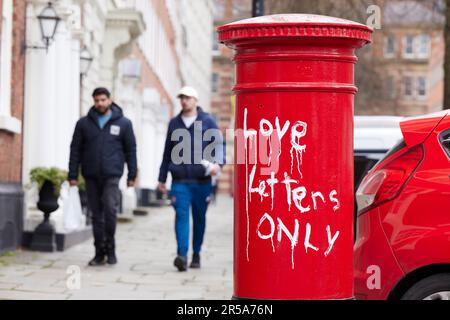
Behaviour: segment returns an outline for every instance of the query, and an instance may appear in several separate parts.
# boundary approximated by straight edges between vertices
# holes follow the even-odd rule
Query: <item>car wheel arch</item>
[[[450,263],[443,263],[441,264],[436,264],[423,266],[416,269],[410,272],[403,277],[395,286],[388,296],[388,300],[400,300],[403,295],[415,284],[421,280],[433,275],[440,273],[450,273]]]

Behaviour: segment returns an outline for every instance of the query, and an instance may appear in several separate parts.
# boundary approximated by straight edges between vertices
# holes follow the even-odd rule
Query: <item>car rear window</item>
[[[444,149],[449,157],[450,157],[450,130],[447,131],[441,134],[440,139],[440,141]]]

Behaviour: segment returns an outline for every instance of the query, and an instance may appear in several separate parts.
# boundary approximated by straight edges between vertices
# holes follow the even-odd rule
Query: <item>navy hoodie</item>
[[[136,141],[131,120],[124,117],[122,109],[114,103],[111,107],[112,114],[110,119],[106,124],[103,129],[99,126],[98,119],[98,114],[93,106],[87,116],[83,117],[77,122],[72,141],[71,148],[69,166],[69,180],[76,180],[78,177],[80,163],[82,175],[86,178],[112,178],[121,177],[124,172],[124,165],[127,164],[128,170],[128,180],[135,180],[137,176],[137,170]]]
[[[223,137],[219,130],[215,121],[211,115],[203,111],[202,108],[198,107],[198,116],[195,122],[201,122],[201,132],[194,133],[196,124],[192,124],[188,129],[184,124],[181,113],[170,121],[168,128],[166,139],[164,152],[158,182],[166,183],[168,172],[171,172],[173,182],[202,182],[206,183],[211,181],[211,176],[205,176],[206,170],[201,163],[195,163],[195,143],[193,139],[198,138],[202,139],[200,160],[203,160],[203,154],[208,145],[217,146],[211,154],[213,159],[204,159],[211,162],[215,162],[222,166],[225,162],[225,157]],[[186,148],[190,147],[191,158],[189,163],[185,163],[177,164],[173,162],[171,157],[174,147],[181,144]],[[187,129],[190,136],[190,141],[182,141],[183,139],[172,141],[174,131],[178,129]],[[207,130],[215,129],[217,133],[209,142],[202,138]],[[178,153],[182,156],[183,152]],[[184,144],[188,142],[190,144]]]

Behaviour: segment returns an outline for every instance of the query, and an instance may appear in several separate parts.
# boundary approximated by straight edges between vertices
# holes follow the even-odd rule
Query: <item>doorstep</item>
[[[84,228],[76,231],[65,233],[56,233],[56,247],[57,251],[64,251],[71,247],[82,243],[92,238],[92,226],[87,226]],[[33,231],[24,231],[22,238],[22,247],[29,250],[31,245]]]

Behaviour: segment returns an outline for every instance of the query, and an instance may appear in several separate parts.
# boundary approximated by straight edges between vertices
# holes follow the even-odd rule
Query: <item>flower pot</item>
[[[35,251],[52,252],[56,250],[55,230],[50,221],[50,214],[55,211],[59,208],[58,201],[58,197],[55,193],[55,189],[51,181],[46,181],[43,185],[39,193],[39,200],[37,204],[38,209],[44,213],[44,219],[42,223],[37,226],[34,232],[31,245],[31,250]]]

